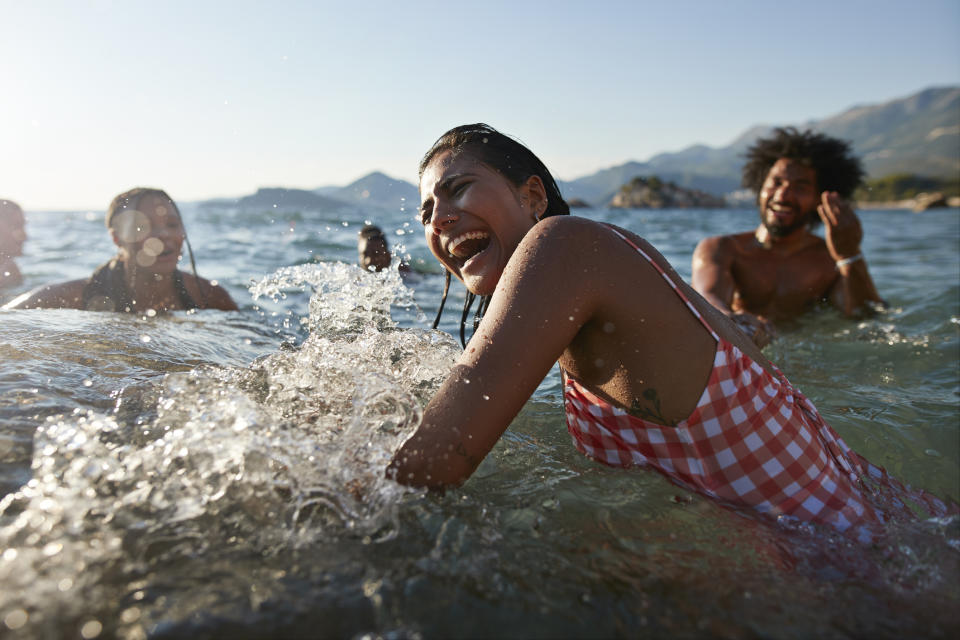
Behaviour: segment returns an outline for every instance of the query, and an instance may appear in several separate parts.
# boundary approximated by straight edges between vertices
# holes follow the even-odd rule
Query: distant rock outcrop
[[[613,197],[608,206],[615,208],[720,208],[727,206],[723,199],[699,190],[682,188],[672,182],[662,181],[656,175],[648,178],[642,177],[636,177],[621,187],[619,192]]]
[[[592,206],[582,199],[574,197],[567,200],[567,204],[571,209],[582,208],[589,208]]]

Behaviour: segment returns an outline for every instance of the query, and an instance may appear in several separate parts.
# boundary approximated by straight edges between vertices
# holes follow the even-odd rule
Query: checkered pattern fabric
[[[649,466],[679,485],[736,506],[748,506],[773,516],[789,516],[804,521],[826,523],[842,531],[861,525],[868,528],[884,519],[887,509],[908,511],[906,500],[912,500],[935,516],[957,510],[924,492],[910,490],[852,451],[834,430],[825,423],[813,405],[777,370],[773,376],[732,344],[718,337],[669,277],[651,258],[626,238],[622,238],[652,263],[718,342],[713,370],[696,408],[688,418],[675,426],[664,426],[641,419],[597,395],[568,374],[564,373],[564,393],[568,428],[579,451],[604,464],[620,467]],[[879,512],[874,505],[886,507]]]

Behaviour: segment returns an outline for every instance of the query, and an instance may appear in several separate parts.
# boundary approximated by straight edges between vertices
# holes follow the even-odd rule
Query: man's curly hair
[[[823,191],[836,191],[842,198],[849,199],[862,181],[865,174],[859,159],[853,156],[848,142],[808,130],[800,133],[795,127],[774,128],[771,137],[759,139],[746,152],[747,161],[742,170],[742,186],[759,193],[770,169],[780,157],[796,160],[816,170],[818,190]]]

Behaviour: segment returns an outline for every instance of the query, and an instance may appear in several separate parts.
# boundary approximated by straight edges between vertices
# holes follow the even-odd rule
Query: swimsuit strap
[[[716,333],[677,285],[668,275],[664,269],[641,248],[611,225],[605,224],[609,229],[633,248],[654,267],[672,289],[681,299],[686,305],[692,313],[701,323],[716,341],[720,342],[720,337]]]
[[[82,301],[83,309],[90,310],[130,311],[132,307],[132,302],[124,280],[124,273],[123,264],[115,258],[101,265],[94,271],[82,290]]]
[[[189,293],[185,285],[182,272],[180,270],[176,270],[173,275],[173,283],[180,299],[180,301],[185,310],[195,309],[199,308],[195,301]]]

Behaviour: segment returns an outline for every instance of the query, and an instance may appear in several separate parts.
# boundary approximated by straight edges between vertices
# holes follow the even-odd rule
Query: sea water
[[[653,472],[603,468],[576,453],[565,430],[558,374],[553,370],[473,477],[462,487],[437,494],[397,486],[382,473],[393,452],[417,424],[423,407],[456,358],[462,286],[454,284],[440,331],[430,330],[444,282],[412,211],[347,208],[328,211],[253,211],[185,205],[183,211],[201,275],[225,285],[241,308],[240,312],[180,312],[150,317],[65,310],[0,311],[0,624],[0,636],[31,638],[117,638],[324,637],[338,638],[555,637],[953,637],[960,629],[960,527],[956,519],[896,523],[882,542],[864,546],[820,528],[777,523],[722,507],[675,487]],[[784,327],[767,352],[852,447],[909,484],[958,499],[960,359],[960,213],[949,208],[917,214],[903,211],[863,211],[864,254],[889,309],[874,317],[850,321],[825,308]],[[99,212],[29,213],[23,288],[87,275],[113,252]],[[691,252],[700,237],[752,228],[757,213],[747,210],[594,211],[581,215],[622,225],[648,238],[688,278]],[[357,230],[368,221],[380,224],[413,273],[365,273],[355,267]]]

